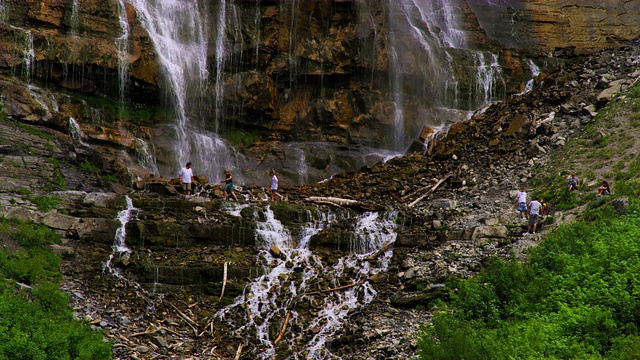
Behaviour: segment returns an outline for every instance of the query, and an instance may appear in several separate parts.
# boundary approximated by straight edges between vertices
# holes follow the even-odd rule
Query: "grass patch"
[[[80,165],[80,167],[91,172],[99,172],[100,170],[98,167],[85,160]]]
[[[37,205],[38,210],[47,212],[56,208],[61,198],[56,197],[44,196],[26,196],[23,198],[32,202]]]
[[[640,270],[640,216],[635,202],[625,215],[618,215],[609,204],[590,211],[586,220],[559,228],[529,253],[529,262],[525,264],[494,259],[487,262],[483,270],[475,278],[447,280],[451,303],[441,303],[431,325],[423,328],[419,342],[421,358],[429,359],[637,359],[639,345],[637,311],[640,307],[640,284],[638,277]]]

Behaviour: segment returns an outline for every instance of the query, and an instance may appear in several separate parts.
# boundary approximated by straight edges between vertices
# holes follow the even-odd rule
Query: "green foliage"
[[[91,172],[99,172],[100,170],[98,167],[92,164],[87,161],[85,161],[80,164],[80,167]]]
[[[26,196],[25,199],[30,201],[36,204],[39,210],[47,212],[51,210],[56,208],[60,200],[60,197],[40,196]]]
[[[59,283],[61,276],[59,272],[59,258],[43,245],[57,241],[57,236],[45,227],[17,221],[0,219],[0,231],[5,239],[14,239],[21,247],[12,251],[0,250],[0,318],[0,359],[22,359],[26,360],[39,359],[111,359],[111,343],[103,342],[101,333],[92,331],[91,328],[73,319],[72,310],[69,306],[67,295],[59,290]],[[31,287],[27,288],[15,285],[16,281]]]
[[[240,146],[251,147],[255,142],[259,141],[260,138],[258,134],[250,132],[238,130],[233,130],[225,134],[228,140],[235,145]]]
[[[29,195],[33,192],[29,189],[25,188],[20,188],[16,190],[15,193],[21,195]]]
[[[585,219],[573,224],[560,227],[548,235],[546,240],[530,251],[528,263],[507,262],[497,259],[489,260],[476,278],[448,280],[451,302],[435,315],[432,324],[423,328],[419,342],[422,359],[639,359],[638,310],[640,306],[640,241],[640,208],[633,202],[625,215],[618,215],[609,204],[589,211]]]
[[[50,141],[53,141],[53,136],[47,133],[32,126],[25,124],[17,122],[14,122],[14,125],[20,128],[26,132],[30,134],[35,135],[41,137]]]
[[[65,190],[66,188],[66,182],[63,177],[59,169],[55,169],[54,172],[52,183],[53,187],[61,190]]]
[[[116,176],[111,174],[106,174],[108,175],[105,175],[101,178],[105,181],[112,182],[119,182],[119,180]]]

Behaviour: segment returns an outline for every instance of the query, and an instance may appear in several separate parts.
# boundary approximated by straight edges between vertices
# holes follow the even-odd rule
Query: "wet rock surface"
[[[332,197],[385,206],[387,212],[396,212],[397,237],[388,269],[365,280],[378,294],[368,306],[349,311],[346,325],[325,345],[333,356],[353,359],[416,358],[417,328],[430,318],[428,303],[448,296],[441,283],[446,275],[469,276],[478,271],[484,260],[491,256],[520,257],[540,240],[539,236],[521,236],[526,226],[515,210],[514,191],[534,177],[536,167],[544,166],[550,154],[562,148],[570,138],[577,135],[607,101],[617,101],[606,93],[610,88],[623,93],[638,77],[639,51],[635,43],[616,51],[565,62],[538,77],[532,92],[491,106],[439,136],[425,153],[414,153],[353,171],[337,174],[325,182],[281,189],[288,201],[268,203],[261,187],[254,185],[239,186],[240,204],[224,201],[220,184],[207,184],[198,189],[196,196],[173,195],[179,190],[169,181],[152,180],[162,185],[147,186],[143,183],[135,190],[120,188],[81,164],[101,157],[51,126],[36,126],[5,120],[0,121],[2,148],[0,199],[2,215],[43,223],[62,235],[63,243],[54,249],[63,258],[64,285],[78,318],[85,319],[115,342],[114,355],[120,359],[184,358],[203,359],[233,359],[241,345],[240,358],[252,359],[261,346],[251,335],[235,336],[227,323],[217,320],[214,314],[241,294],[246,284],[265,272],[264,259],[255,259],[261,245],[256,243],[256,210],[270,204],[276,217],[295,233],[302,223],[321,221],[322,215],[331,212],[343,214],[326,233],[318,233],[316,250],[323,264],[337,264],[338,254],[330,247],[345,238],[350,225],[349,215],[362,211],[307,201],[311,197]],[[106,268],[119,222],[116,215],[126,206],[124,192],[130,196],[136,209],[126,228],[131,253],[116,254],[110,263],[115,270]],[[276,347],[276,358],[295,358],[295,353],[304,354],[304,340],[314,336],[315,327],[306,329],[292,323],[285,333],[285,341]],[[29,196],[42,195],[60,198],[55,211],[43,211]],[[309,317],[322,308],[324,298],[313,297],[299,311]],[[285,315],[281,313],[270,331],[273,341],[281,330]],[[326,290],[335,279],[318,279],[314,286]],[[102,171],[117,174],[120,169],[106,162]],[[283,259],[282,249],[272,249],[273,258]],[[624,199],[617,205],[624,212]],[[544,135],[548,143],[538,143]],[[66,189],[56,179],[58,173]],[[300,341],[289,340],[300,335]],[[350,285],[344,278],[341,285]]]

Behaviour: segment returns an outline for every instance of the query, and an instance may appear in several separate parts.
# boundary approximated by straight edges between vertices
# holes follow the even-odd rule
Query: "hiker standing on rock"
[[[238,201],[237,197],[233,189],[233,177],[230,171],[226,170],[224,170],[225,178],[224,182],[225,184],[225,200],[227,199],[230,194],[236,201]]]
[[[535,234],[538,221],[539,214],[542,207],[541,203],[538,201],[539,197],[534,197],[534,198],[529,204],[529,214],[528,229],[528,233],[532,233]]]
[[[272,201],[276,199],[276,195],[279,199],[283,199],[282,195],[278,193],[278,179],[276,175],[274,169],[270,170],[271,181],[270,185],[271,197]]]
[[[192,184],[194,181],[193,172],[191,168],[192,165],[191,162],[187,162],[187,164],[180,170],[179,175],[179,180],[182,186],[183,192],[189,197],[191,193]]]
[[[525,187],[521,186],[520,190],[517,194],[516,196],[517,200],[516,203],[517,209],[520,213],[520,217],[521,219],[525,218],[527,211],[527,194],[525,191]]]

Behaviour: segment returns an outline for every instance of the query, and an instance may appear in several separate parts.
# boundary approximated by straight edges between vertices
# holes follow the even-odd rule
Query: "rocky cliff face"
[[[559,0],[506,0],[495,2],[490,2],[479,0],[466,0],[489,37],[498,41],[504,46],[529,52],[547,52],[559,49],[572,49],[577,55],[622,45],[640,36],[640,30],[635,25],[640,19],[640,4],[635,1],[600,1],[578,0],[565,1]]]
[[[284,176],[292,182],[323,178],[335,172],[363,165],[362,157],[331,156],[339,147],[317,150],[319,146],[304,146],[300,154],[293,154],[281,141],[328,142],[352,150],[354,145],[403,149],[425,124],[443,124],[459,120],[479,105],[521,92],[532,73],[522,54],[553,56],[568,52],[548,53],[562,47],[572,53],[583,53],[620,44],[638,35],[635,25],[639,12],[636,2],[608,1],[594,6],[586,1],[556,2],[509,0],[494,6],[482,1],[429,2],[430,6],[447,6],[448,15],[421,30],[446,39],[444,48],[432,47],[429,37],[420,38],[410,30],[393,28],[400,16],[406,21],[415,21],[424,9],[440,15],[444,10],[412,7],[408,2],[350,1],[319,0],[309,1],[235,1],[226,1],[224,36],[218,36],[220,5],[204,6],[209,35],[207,87],[194,102],[200,104],[191,113],[205,129],[216,128],[230,139],[239,132],[250,137],[236,141],[237,151],[265,169],[272,167],[285,169]],[[136,174],[152,171],[144,159],[144,143],[162,144],[166,139],[166,125],[174,121],[172,94],[153,42],[139,19],[140,11],[129,2],[84,0],[80,1],[22,0],[3,4],[0,8],[0,63],[3,103],[10,117],[40,124],[68,133],[70,118],[78,122],[84,133],[83,142],[104,147]],[[157,149],[157,156],[168,164],[163,174],[177,166],[170,162],[173,142]],[[306,163],[289,168],[292,156]],[[555,59],[546,57],[539,64],[556,64]],[[300,168],[312,169],[308,175],[299,176]],[[261,175],[247,173],[245,179],[254,180]],[[423,47],[431,49],[418,54],[411,51]],[[136,110],[142,104],[144,115]]]

